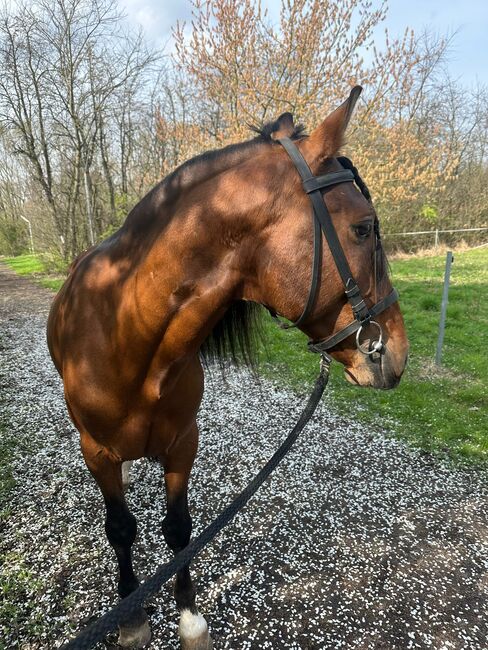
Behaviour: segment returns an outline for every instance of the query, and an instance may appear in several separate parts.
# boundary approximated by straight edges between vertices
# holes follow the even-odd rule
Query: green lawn
[[[39,274],[46,273],[47,271],[45,264],[39,256],[32,254],[26,254],[15,257],[6,257],[1,260],[9,265],[14,270],[21,275]]]
[[[401,302],[411,346],[409,366],[399,387],[393,391],[377,391],[357,388],[347,383],[338,364],[334,364],[327,398],[338,412],[353,413],[367,426],[386,426],[391,432],[417,447],[458,460],[485,461],[488,456],[488,248],[454,254],[442,367],[438,370],[433,363],[436,345],[445,260],[444,256],[392,261],[393,284],[400,290]],[[306,351],[306,337],[298,331],[280,331],[269,318],[265,318],[266,344],[260,352],[262,372],[285,384],[290,384],[301,391],[309,386],[317,374],[318,358]],[[43,284],[57,290],[63,280],[43,278],[43,265],[36,257],[27,255],[3,260],[22,274],[34,273]]]
[[[59,273],[51,273],[48,266],[41,256],[33,254],[25,254],[15,257],[5,257],[0,259],[14,270],[20,275],[33,275],[41,285],[54,291],[58,291],[64,281],[64,276],[61,277]]]
[[[483,461],[488,458],[488,248],[454,254],[443,354],[443,367],[439,370],[433,363],[437,339],[445,260],[445,256],[417,258],[391,262],[393,282],[400,292],[400,301],[411,345],[409,365],[399,387],[392,391],[377,391],[355,387],[347,383],[339,366],[333,363],[331,400],[337,411],[347,413],[352,408],[358,418],[367,425],[385,425],[396,435],[425,450],[459,459]],[[314,378],[317,371],[318,358],[305,350],[305,337],[297,331],[281,331],[268,321],[265,325],[268,355],[262,354],[266,373],[300,386]]]

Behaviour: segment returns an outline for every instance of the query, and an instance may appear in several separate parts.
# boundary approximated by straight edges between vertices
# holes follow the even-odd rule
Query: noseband
[[[281,322],[275,313],[271,313],[284,329],[297,327],[307,319],[313,308],[318,291],[322,254],[322,232],[327,241],[338,271],[344,285],[345,294],[351,306],[355,320],[338,332],[320,341],[308,341],[309,351],[320,353],[329,361],[331,360],[326,352],[356,332],[356,348],[364,354],[369,355],[382,352],[383,340],[381,326],[373,319],[398,300],[398,292],[394,289],[384,298],[371,307],[367,306],[352,273],[340,242],[329,212],[322,196],[322,190],[344,182],[355,182],[367,200],[371,202],[369,191],[351,162],[345,158],[338,159],[346,168],[338,172],[333,172],[320,176],[314,176],[302,155],[290,138],[285,137],[278,140],[287,152],[301,177],[304,190],[308,195],[312,204],[314,217],[314,245],[312,275],[310,290],[303,312],[297,320],[289,324]],[[371,323],[378,331],[378,337],[366,348],[361,344],[360,337],[363,328]],[[379,222],[375,216],[374,232],[378,249],[380,243]]]

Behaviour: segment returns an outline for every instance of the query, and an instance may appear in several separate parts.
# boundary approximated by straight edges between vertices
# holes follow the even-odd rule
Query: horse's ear
[[[289,112],[285,112],[277,119],[273,126],[273,130],[271,134],[271,138],[275,140],[279,138],[286,137],[291,137],[295,130],[293,115]]]
[[[344,136],[355,106],[362,91],[362,86],[353,87],[347,100],[335,110],[315,129],[304,143],[303,152],[308,164],[312,166],[321,162],[326,158],[334,156],[339,150],[343,144]]]

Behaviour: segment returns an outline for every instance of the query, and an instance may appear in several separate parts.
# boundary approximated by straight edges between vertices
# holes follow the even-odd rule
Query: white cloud
[[[147,37],[157,45],[161,46],[167,42],[171,34],[171,28],[176,24],[177,20],[188,20],[191,16],[191,7],[188,0],[174,0],[171,2],[163,2],[156,0],[118,0],[119,6],[127,16],[127,20],[131,25],[142,27]]]

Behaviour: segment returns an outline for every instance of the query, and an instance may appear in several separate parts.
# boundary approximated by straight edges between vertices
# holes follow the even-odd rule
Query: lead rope
[[[379,228],[379,223],[377,215],[375,214],[373,226],[373,253],[372,251],[373,259],[374,287],[374,298],[375,304],[377,301],[377,296],[378,274],[378,256],[381,249],[381,236]]]
[[[145,600],[157,593],[166,582],[179,570],[190,563],[193,558],[225,527],[246,504],[286,455],[312,416],[328,383],[330,362],[326,356],[321,356],[320,372],[308,401],[297,422],[285,440],[256,476],[248,485],[203,532],[169,562],[161,566],[154,575],[146,580],[133,592],[112,609],[82,631],[77,637],[61,647],[61,650],[88,650],[102,640],[133,612],[143,606]]]

